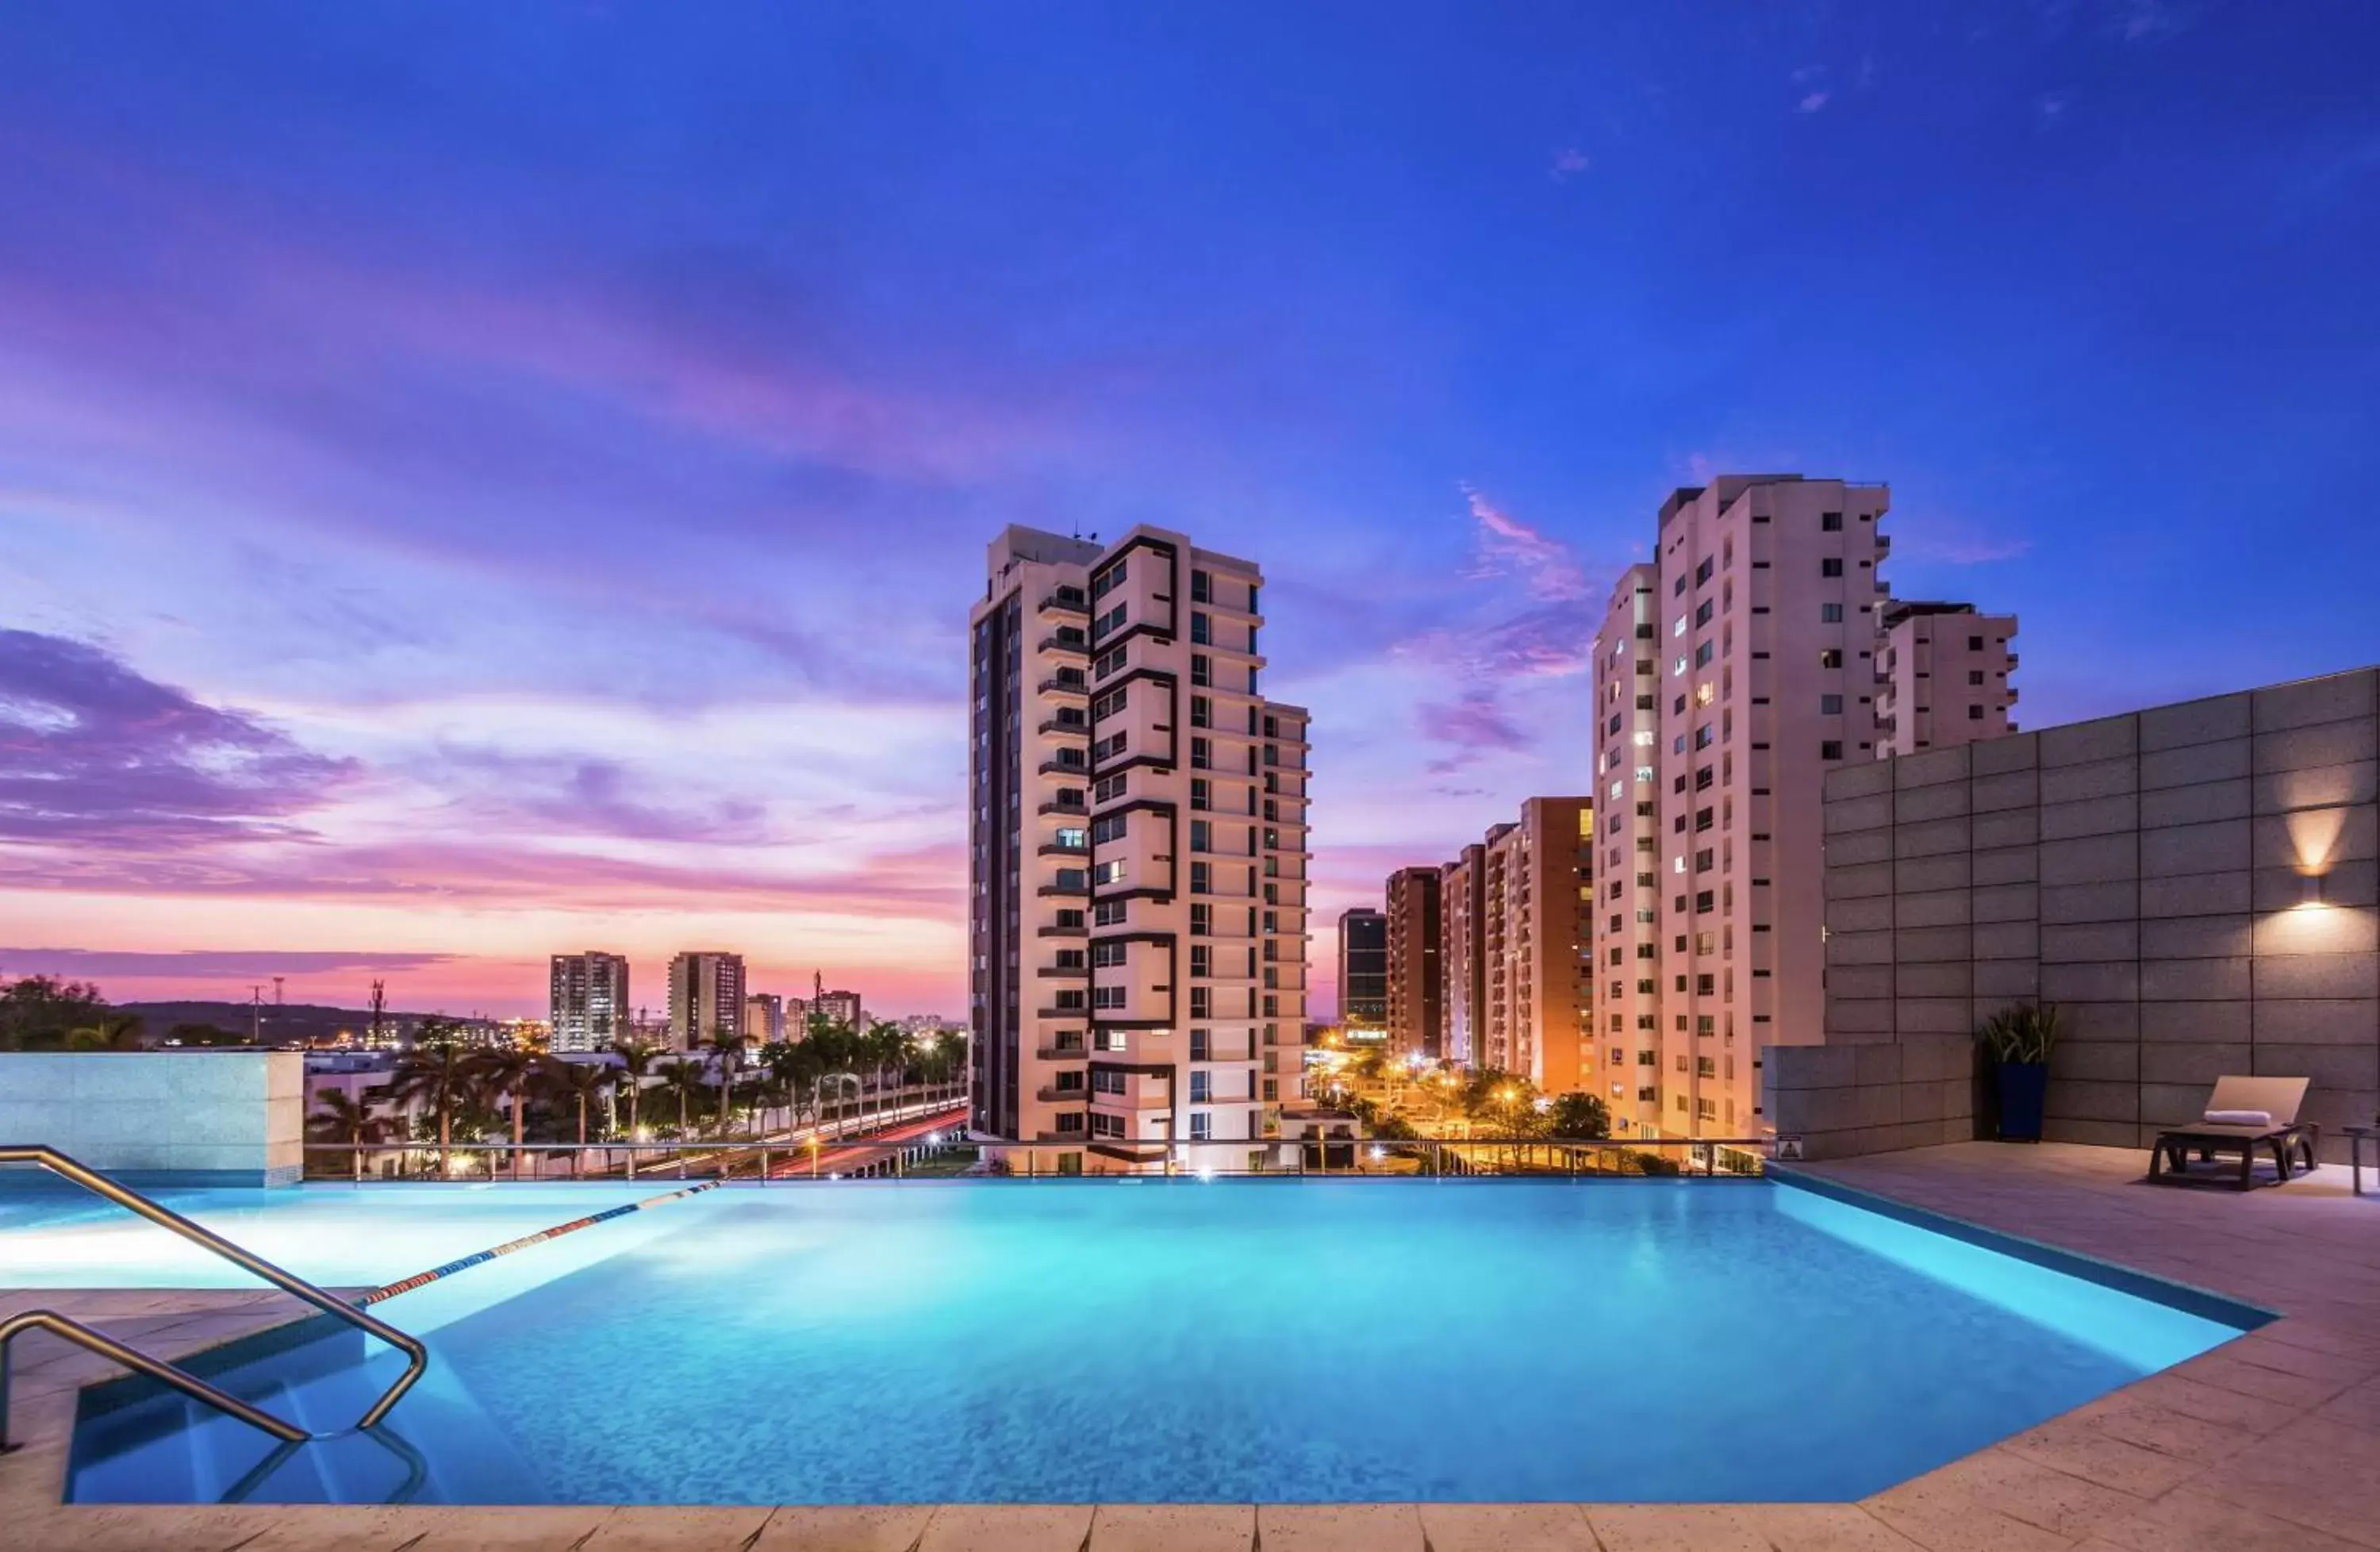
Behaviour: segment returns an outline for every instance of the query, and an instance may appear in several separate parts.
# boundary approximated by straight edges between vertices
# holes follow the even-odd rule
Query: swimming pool
[[[882,1184],[711,1192],[525,1252],[378,1307],[430,1342],[431,1374],[382,1430],[272,1454],[270,1440],[166,1394],[89,1393],[71,1469],[71,1496],[86,1502],[211,1500],[467,1503],[1641,1501],[1833,1501],[1860,1498],[2229,1339],[2259,1317],[2244,1307],[2078,1277],[1815,1192],[1773,1182],[1147,1182]],[[398,1360],[335,1328],[319,1340],[236,1364],[217,1383],[317,1428],[342,1425],[393,1376]],[[303,1190],[262,1214],[393,1213],[405,1204],[377,1192]],[[595,1194],[563,1192],[574,1217]]]

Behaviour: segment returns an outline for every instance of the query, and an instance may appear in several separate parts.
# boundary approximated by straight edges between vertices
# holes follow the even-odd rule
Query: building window
[[[1093,921],[1095,926],[1105,927],[1125,925],[1128,903],[1123,901],[1107,901],[1099,903],[1093,908]]]
[[[1843,619],[1843,609],[1841,603],[1830,603],[1821,604],[1821,622],[1827,624],[1840,624]]]
[[[1821,514],[1821,531],[1841,531],[1843,527],[1843,514],[1840,512],[1827,512]]]
[[[1822,741],[1821,747],[1821,759],[1829,761],[1840,760],[1843,758],[1843,746],[1841,741]]]
[[[1191,892],[1197,894],[1212,893],[1211,864],[1204,862],[1192,862],[1191,867]]]
[[[1984,720],[1984,708],[1979,705],[1970,705],[1967,709],[1968,720],[1974,721]]]
[[[1981,651],[1984,648],[1984,638],[1980,636],[1971,636],[1968,639],[1968,650],[1973,651]]]
[[[1190,908],[1190,932],[1195,936],[1207,936],[1211,934],[1211,905],[1205,903],[1194,903]]]
[[[1843,654],[1841,649],[1826,649],[1821,650],[1819,666],[1823,669],[1840,669],[1843,665]]]
[[[1095,886],[1106,886],[1122,881],[1124,876],[1124,864],[1121,859],[1097,864],[1092,870],[1092,881]]]
[[[1085,1118],[1080,1112],[1066,1112],[1059,1115],[1056,1119],[1055,1130],[1061,1133],[1075,1134],[1083,1132]]]
[[[1126,962],[1127,945],[1121,941],[1104,941],[1092,946],[1089,962],[1096,967],[1111,968],[1123,966]]]
[[[1985,684],[1985,678],[1984,672],[1980,670],[1972,670],[1968,672],[1967,681],[1970,685],[1981,685]]]
[[[1212,576],[1206,571],[1194,569],[1191,575],[1192,600],[1197,602],[1213,602]]]
[[[1826,694],[1821,696],[1821,713],[1828,715],[1840,715],[1843,709],[1843,697],[1839,694]]]
[[[1204,612],[1193,611],[1191,617],[1191,638],[1194,644],[1208,645],[1212,643],[1211,617]]]
[[[1820,560],[1820,576],[1825,577],[1840,577],[1843,574],[1843,564],[1840,558],[1827,557]]]
[[[1121,646],[1102,653],[1094,662],[1094,672],[1097,676],[1103,679],[1121,670],[1125,666],[1127,659],[1126,649]],[[1062,673],[1060,676],[1062,682],[1065,675]]]

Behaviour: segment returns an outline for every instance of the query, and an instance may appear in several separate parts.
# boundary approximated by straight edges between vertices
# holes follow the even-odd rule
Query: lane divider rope
[[[351,1302],[358,1307],[368,1306],[419,1288],[485,1262],[617,1218],[713,1189],[726,1182],[713,1180],[569,1221],[460,1258],[360,1295]]]

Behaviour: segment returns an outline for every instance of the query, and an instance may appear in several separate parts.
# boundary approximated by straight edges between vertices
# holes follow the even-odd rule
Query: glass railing
[[[836,1181],[1040,1180],[1107,1175],[1196,1178],[1497,1179],[1756,1178],[1767,1171],[1770,1139],[1616,1139],[1482,1136],[1436,1139],[1331,1138],[1232,1140],[1005,1142],[971,1139],[956,1118],[950,1125],[913,1136],[851,1135],[796,1138],[512,1145],[504,1142],[309,1144],[306,1177],[323,1182],[601,1182],[637,1180],[699,1180],[758,1184]]]

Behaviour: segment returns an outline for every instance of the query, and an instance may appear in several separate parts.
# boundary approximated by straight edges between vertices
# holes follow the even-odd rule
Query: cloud
[[[1426,740],[1453,746],[1453,752],[1432,760],[1426,769],[1433,774],[1446,774],[1461,769],[1495,751],[1512,752],[1530,748],[1533,740],[1502,708],[1496,689],[1484,687],[1472,690],[1457,701],[1425,703],[1415,708],[1416,729]]]
[[[245,951],[193,950],[161,952],[114,951],[81,948],[0,948],[0,976],[44,975],[84,979],[102,976],[214,978],[230,976],[296,976],[344,971],[411,971],[436,967],[456,962],[461,956],[447,953],[319,951]]]
[[[1986,564],[2018,559],[2032,552],[2033,542],[2029,538],[1990,535],[1953,520],[1937,520],[1911,529],[1899,524],[1893,535],[1896,557],[1930,564],[1960,566]]]
[[[1591,166],[1591,160],[1585,152],[1575,147],[1565,147],[1557,152],[1552,161],[1550,174],[1556,181],[1567,181],[1588,171]]]
[[[2037,127],[2046,129],[2058,124],[2072,104],[2074,94],[2070,91],[2054,91],[2040,95],[2034,102],[2034,109]]]
[[[1814,114],[1825,108],[1830,99],[1830,91],[1820,90],[1804,94],[1797,103],[1797,112],[1806,115]]]
[[[0,839],[88,848],[194,847],[310,835],[296,818],[326,803],[355,769],[351,762],[317,755],[247,712],[204,705],[181,690],[147,679],[100,648],[67,638],[20,630],[0,630]]]
[[[747,797],[726,796],[706,802],[670,804],[654,801],[639,790],[637,778],[614,759],[592,756],[524,756],[489,747],[441,748],[434,758],[439,781],[449,789],[471,783],[456,799],[465,808],[485,818],[524,821],[548,836],[593,836],[661,843],[756,843],[766,839],[766,806]]]
[[[1534,596],[1548,600],[1570,600],[1585,597],[1589,589],[1584,568],[1567,544],[1526,525],[1496,506],[1469,484],[1461,486],[1477,528],[1475,538],[1477,557],[1472,576],[1480,578],[1519,574]]]

